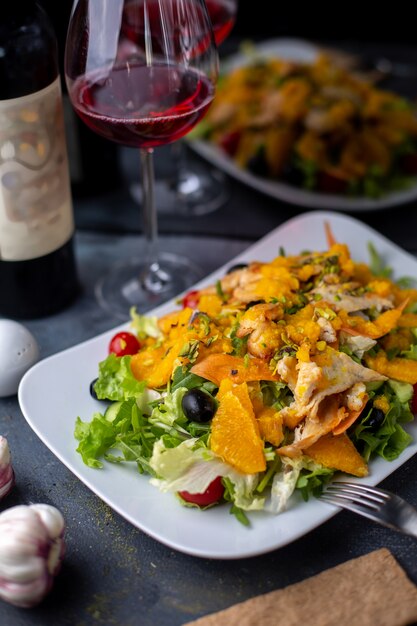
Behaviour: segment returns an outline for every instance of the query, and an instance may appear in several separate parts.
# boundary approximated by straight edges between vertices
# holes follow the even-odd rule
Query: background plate
[[[236,179],[261,192],[272,197],[295,205],[317,209],[339,210],[352,212],[378,210],[384,208],[388,208],[410,202],[417,198],[417,181],[406,189],[389,193],[378,199],[367,198],[363,197],[353,198],[339,195],[315,192],[306,190],[292,186],[284,182],[274,181],[257,176],[248,171],[241,168],[219,148],[210,142],[201,140],[195,140],[190,137],[187,141],[191,148],[216,167]],[[313,62],[318,52],[318,48],[306,41],[294,39],[278,39],[264,42],[253,47],[257,54],[264,57],[277,57],[304,62]],[[237,54],[223,61],[220,71],[225,74],[233,69],[248,64],[248,57],[242,54]]]
[[[136,467],[108,464],[102,469],[93,469],[84,465],[76,450],[77,443],[73,435],[76,416],[88,421],[94,412],[102,409],[103,405],[89,396],[89,384],[98,374],[98,362],[106,358],[108,344],[115,331],[127,326],[122,325],[97,337],[45,359],[34,366],[23,378],[19,388],[19,400],[22,411],[28,423],[46,445],[72,472],[111,507],[134,525],[162,543],[182,552],[201,557],[231,559],[253,556],[273,550],[295,540],[324,522],[337,512],[336,508],[314,499],[306,503],[294,497],[288,510],[277,516],[261,513],[250,513],[251,526],[247,528],[238,523],[229,513],[229,505],[223,505],[204,511],[181,507],[173,494],[163,494],[149,484],[147,476],[138,474]],[[417,259],[354,218],[329,212],[315,212],[303,214],[285,223],[197,285],[196,288],[213,282],[224,275],[227,268],[236,262],[269,261],[277,255],[281,245],[290,254],[296,254],[305,249],[327,249],[323,222],[328,221],[337,239],[348,244],[355,260],[368,262],[367,242],[372,241],[387,263],[394,268],[395,276],[410,275],[417,276]],[[367,484],[377,484],[417,452],[417,424],[407,425],[415,440],[403,453],[400,458],[391,463],[378,459],[371,463]],[[173,300],[151,312],[160,315],[178,307]]]

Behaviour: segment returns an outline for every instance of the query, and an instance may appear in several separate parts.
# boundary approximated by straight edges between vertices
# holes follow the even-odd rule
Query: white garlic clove
[[[0,500],[8,494],[11,490],[14,484],[14,475],[8,443],[6,438],[0,435]]]
[[[0,514],[0,598],[20,607],[28,608],[39,603],[51,589],[54,576],[58,573],[65,549],[64,538],[65,523],[62,515],[55,507],[44,504],[34,504],[29,506],[22,505],[11,508]]]

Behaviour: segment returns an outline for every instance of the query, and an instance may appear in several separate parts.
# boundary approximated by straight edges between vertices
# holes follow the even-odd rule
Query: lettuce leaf
[[[109,422],[99,413],[95,413],[90,423],[83,422],[80,417],[77,417],[74,435],[76,439],[80,442],[77,448],[77,452],[79,452],[85,464],[93,468],[103,468],[103,463],[98,459],[104,455],[105,451],[114,444],[116,436],[116,432],[113,424]]]
[[[301,456],[296,458],[282,457],[282,463],[281,470],[275,474],[272,483],[270,500],[265,508],[269,511],[276,514],[283,512],[286,508],[291,497],[296,489],[300,489],[304,499],[307,500],[310,494],[318,495],[321,491],[323,484],[329,480],[335,472],[333,470],[326,468],[305,456]]]
[[[200,444],[198,439],[194,438],[182,442],[174,448],[167,447],[163,440],[156,442],[150,464],[156,475],[150,482],[164,492],[188,491],[190,493],[203,493],[214,479],[220,476],[226,479],[225,483],[229,499],[241,510],[259,510],[263,508],[265,499],[256,495],[255,490],[259,480],[258,474],[250,475],[242,474],[223,461],[210,450]]]
[[[126,356],[118,357],[112,352],[105,360],[99,363],[99,376],[94,386],[94,389],[99,399],[106,399],[114,401],[125,400],[129,398],[135,398],[142,394],[145,388],[146,383],[143,381],[138,381],[133,375],[131,371],[130,364],[131,356]]]
[[[130,311],[131,319],[131,326],[135,333],[137,334],[139,338],[150,337],[158,339],[162,334],[159,328],[158,323],[158,318],[155,316],[147,316],[138,314],[135,307],[132,307]]]
[[[390,407],[381,424],[377,427],[373,427],[372,414],[372,407],[364,413],[360,420],[348,434],[366,461],[369,461],[372,455],[376,454],[388,461],[396,459],[411,442],[413,438],[404,429],[400,424],[412,421],[414,417],[410,410],[408,401],[402,402],[397,394],[397,390],[391,387],[389,383],[385,383],[383,389],[384,394],[388,399]]]

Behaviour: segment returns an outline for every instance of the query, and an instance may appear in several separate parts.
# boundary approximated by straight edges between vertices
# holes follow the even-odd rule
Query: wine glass
[[[202,275],[186,257],[159,252],[157,217],[154,195],[153,149],[177,140],[189,132],[204,115],[214,96],[218,72],[218,56],[211,23],[204,0],[83,0],[75,0],[71,13],[65,49],[65,74],[70,100],[78,115],[94,131],[110,140],[126,146],[140,149],[143,220],[147,251],[144,256],[116,266],[97,284],[96,293],[101,305],[119,317],[126,318],[132,305],[144,311],[185,290]],[[130,35],[134,23],[134,38]]]
[[[218,209],[226,202],[229,195],[226,176],[219,170],[211,167],[200,165],[196,167],[192,165],[187,157],[185,146],[183,140],[172,145],[169,156],[165,156],[165,161],[170,160],[173,165],[171,175],[156,181],[156,193],[161,211],[168,214],[174,210],[188,216],[208,214]],[[237,14],[238,0],[206,0],[206,4],[212,24],[215,41],[218,47],[228,37],[235,23]],[[133,197],[140,202],[142,197],[142,191],[138,183],[133,183],[130,188]],[[137,26],[132,19],[129,36],[134,40]],[[130,4],[134,5],[138,0],[130,0]]]
[[[180,202],[182,213],[190,215],[201,215],[213,212],[222,206],[228,197],[227,185],[225,175],[218,170],[206,167],[199,170],[192,168],[187,158],[184,144],[181,140],[175,147],[177,154],[177,164],[176,175],[172,184],[173,189]],[[215,41],[218,48],[229,35],[235,23],[237,14],[238,0],[206,0],[206,4],[212,24]]]

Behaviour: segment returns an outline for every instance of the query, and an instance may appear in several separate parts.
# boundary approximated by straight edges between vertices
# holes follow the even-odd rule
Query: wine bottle
[[[71,303],[80,291],[73,245],[74,223],[58,61],[57,43],[53,27],[45,11],[33,0],[14,0],[3,7],[0,25],[0,315],[25,319],[40,317],[55,313]]]
[[[38,0],[39,4],[45,9],[52,23],[58,42],[58,59],[62,90],[69,162],[72,193],[76,209],[78,199],[82,200],[91,197],[98,197],[122,188],[123,179],[119,161],[119,146],[90,130],[81,120],[75,112],[70,101],[64,76],[64,58],[66,35],[74,0]]]

